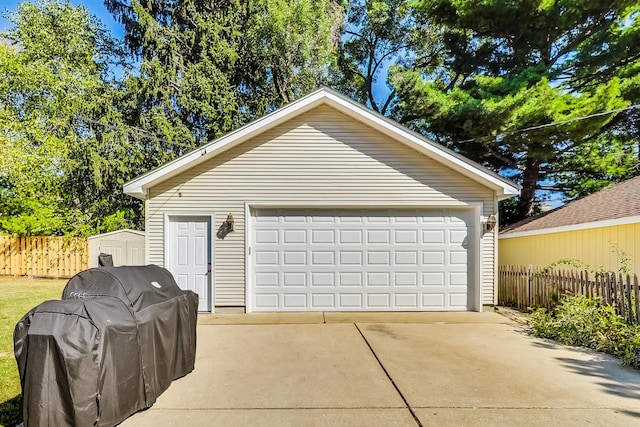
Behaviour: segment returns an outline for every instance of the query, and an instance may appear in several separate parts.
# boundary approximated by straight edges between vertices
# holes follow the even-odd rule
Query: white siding
[[[244,245],[245,203],[278,204],[289,203],[293,206],[322,205],[329,207],[356,205],[381,206],[425,206],[483,202],[485,216],[496,212],[494,191],[434,161],[327,106],[321,106],[265,133],[152,188],[146,205],[147,225],[148,262],[164,265],[164,213],[186,213],[214,215],[215,267],[214,273],[216,306],[243,306],[245,302],[245,250]],[[480,270],[483,284],[483,303],[490,304],[494,302],[494,238],[491,232],[483,237],[483,265]],[[215,232],[229,212],[235,217],[236,230],[222,240],[215,238]]]

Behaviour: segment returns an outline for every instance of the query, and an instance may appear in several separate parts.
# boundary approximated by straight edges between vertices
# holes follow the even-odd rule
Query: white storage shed
[[[100,253],[110,254],[113,258],[114,266],[118,266],[127,265],[131,266],[140,265],[146,265],[145,248],[145,232],[128,229],[124,229],[89,237],[89,268],[98,267],[98,257]]]

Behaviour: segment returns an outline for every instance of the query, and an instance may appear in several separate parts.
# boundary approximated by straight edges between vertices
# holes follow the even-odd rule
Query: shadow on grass
[[[9,427],[14,427],[22,422],[22,399],[21,395],[16,395],[16,396],[6,401],[0,403],[0,426]]]

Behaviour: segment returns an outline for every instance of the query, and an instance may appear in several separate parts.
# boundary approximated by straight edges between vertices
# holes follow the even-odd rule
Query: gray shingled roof
[[[626,181],[607,187],[600,191],[580,199],[575,200],[548,212],[542,214],[538,216],[529,218],[504,228],[500,234],[530,231],[615,219],[640,215],[640,175]]]

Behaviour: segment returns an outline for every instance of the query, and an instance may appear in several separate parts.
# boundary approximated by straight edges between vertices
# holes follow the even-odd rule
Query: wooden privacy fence
[[[500,266],[499,271],[498,296],[499,304],[525,310],[530,307],[543,307],[551,309],[556,305],[562,295],[578,295],[601,298],[603,303],[614,306],[617,313],[629,323],[640,324],[640,289],[637,275],[627,275],[612,272],[592,274],[591,278],[588,272],[567,271],[561,270],[557,271],[545,269],[541,267],[507,266]]]
[[[70,277],[83,270],[88,268],[88,244],[86,238],[69,238],[54,236],[21,237],[5,236],[0,236],[0,275],[50,277]]]

